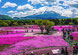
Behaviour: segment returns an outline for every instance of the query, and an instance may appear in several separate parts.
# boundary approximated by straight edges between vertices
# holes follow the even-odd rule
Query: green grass
[[[75,43],[76,45],[76,41],[73,40],[73,42],[70,42],[68,39],[68,34],[66,32],[66,38],[65,39],[68,44],[69,42],[69,44],[72,48]]]
[[[42,34],[46,35],[46,33],[35,33],[38,34]]]
[[[72,48],[75,43],[76,45],[76,43],[73,39],[73,42],[71,42],[67,39],[65,39],[67,43],[69,43]]]
[[[66,42],[70,44],[70,45],[72,48],[75,43],[76,45],[76,41],[74,39],[73,42],[70,42],[68,39],[68,35],[66,33],[66,39],[65,37]]]
[[[48,34],[46,32],[40,33],[35,33],[38,34],[48,35],[53,34],[57,32],[54,32],[50,31]]]

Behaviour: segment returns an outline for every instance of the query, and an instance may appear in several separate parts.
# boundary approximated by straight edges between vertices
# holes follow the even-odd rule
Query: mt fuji
[[[26,16],[26,18],[39,19],[52,19],[59,18],[57,19],[67,18],[71,18],[69,17],[61,16],[60,14],[53,11],[41,11],[43,12],[39,12],[32,15]]]

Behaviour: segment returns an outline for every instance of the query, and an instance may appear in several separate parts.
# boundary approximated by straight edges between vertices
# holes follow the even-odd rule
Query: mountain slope
[[[0,15],[0,20],[12,20],[12,18],[6,15]]]
[[[70,17],[61,16],[60,14],[53,11],[46,11],[38,13],[37,13],[33,15],[27,16],[27,18],[33,18],[40,19],[38,18],[45,19],[52,19],[59,18],[57,19],[62,18],[68,18]]]

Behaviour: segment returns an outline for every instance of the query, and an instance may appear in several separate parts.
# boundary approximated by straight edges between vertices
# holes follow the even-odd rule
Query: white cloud
[[[28,11],[26,12],[18,12],[11,15],[9,16],[14,17],[24,17],[35,14],[35,12],[33,11]]]
[[[38,4],[42,1],[40,0],[28,0],[28,2],[30,2],[35,5],[36,4]],[[41,0],[43,1],[45,0]]]
[[[24,17],[38,13],[36,14],[41,14],[39,13],[45,11],[47,7],[42,7],[38,9],[33,9],[28,11],[20,12],[15,13],[10,16],[15,17]]]
[[[45,4],[49,5],[50,4],[57,4],[55,3],[59,0],[28,0],[28,2],[30,2],[34,5],[39,4],[44,5]]]
[[[60,1],[64,1],[63,5],[65,6],[69,6],[71,4],[78,4],[78,0],[28,0],[28,2],[32,2],[30,3],[34,5],[38,4],[42,4],[40,5],[45,6],[45,3],[47,5],[51,5],[55,4],[60,5],[59,2]]]
[[[50,7],[47,6],[43,7],[38,8],[40,9],[35,9],[27,11],[22,12],[18,12],[11,15],[13,17],[26,17],[27,16],[37,14],[35,15],[42,14],[46,11],[59,13],[61,16],[71,17],[77,17],[78,16],[78,12],[76,8],[72,8],[72,7],[68,9],[64,9],[63,7],[59,6],[54,6]],[[73,11],[74,10],[76,11]],[[75,16],[73,16],[73,15],[74,15]]]
[[[15,3],[6,2],[2,7],[3,8],[14,7],[16,7],[18,5]]]
[[[73,5],[74,4],[78,4],[78,0],[64,0],[66,1],[62,0],[64,1],[63,5],[66,6],[70,6],[72,4]]]
[[[32,10],[33,8],[34,7],[29,4],[28,4],[21,6],[21,5],[17,7],[17,10]]]
[[[1,3],[1,0],[0,1]]]
[[[50,9],[49,7],[49,9],[55,12],[60,14],[61,16],[72,17],[74,18],[78,16],[78,9],[76,8],[71,7],[67,9],[62,8],[64,7],[59,6],[55,6]]]
[[[19,13],[14,13],[14,14],[10,16],[14,17],[24,17],[25,13],[21,12],[17,12]]]
[[[17,13],[17,11],[11,11],[13,10],[6,12],[8,13]]]
[[[26,10],[23,12],[18,12],[11,15],[13,17],[25,17],[31,15],[38,14],[42,14],[46,11],[53,12],[55,12],[61,15],[61,16],[72,17],[78,17],[78,8],[72,7],[71,6],[71,5],[76,4],[78,4],[78,0],[28,0],[28,2],[32,1],[30,2],[35,5],[38,4],[40,4],[44,6],[45,7],[40,7],[39,9],[35,9],[34,7],[29,4],[28,4],[21,6],[21,5],[17,7],[17,10]],[[62,4],[58,2],[60,1],[64,1],[64,3]],[[61,7],[64,6],[68,7],[70,7],[65,9],[64,7]],[[48,5],[52,5],[53,6],[48,7],[50,6],[46,6]],[[53,5],[54,3],[56,5]],[[63,6],[59,6],[60,5],[62,5]],[[12,11],[11,10],[11,12],[12,12]],[[45,4],[46,4],[46,5],[45,5]]]

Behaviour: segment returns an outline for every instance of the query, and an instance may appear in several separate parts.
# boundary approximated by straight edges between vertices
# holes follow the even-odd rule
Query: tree
[[[41,31],[41,33],[43,33],[44,27],[43,28],[44,24],[43,26],[43,20],[39,19],[41,20],[35,20],[35,23],[40,27]]]
[[[44,27],[43,28],[43,23],[40,23],[38,24],[41,30],[41,33],[43,33]]]
[[[69,22],[69,25],[74,25],[74,23],[73,22]]]
[[[18,24],[18,22],[14,22],[13,25],[17,26]]]
[[[3,21],[9,25],[11,25],[11,21],[9,20],[5,20]]]
[[[0,26],[8,26],[8,24],[4,22],[2,22],[1,21]]]
[[[51,26],[54,26],[56,24],[52,21],[46,20],[44,20],[43,24],[45,25],[46,33],[48,34],[51,29]]]
[[[20,25],[25,25],[22,23],[20,23]]]

